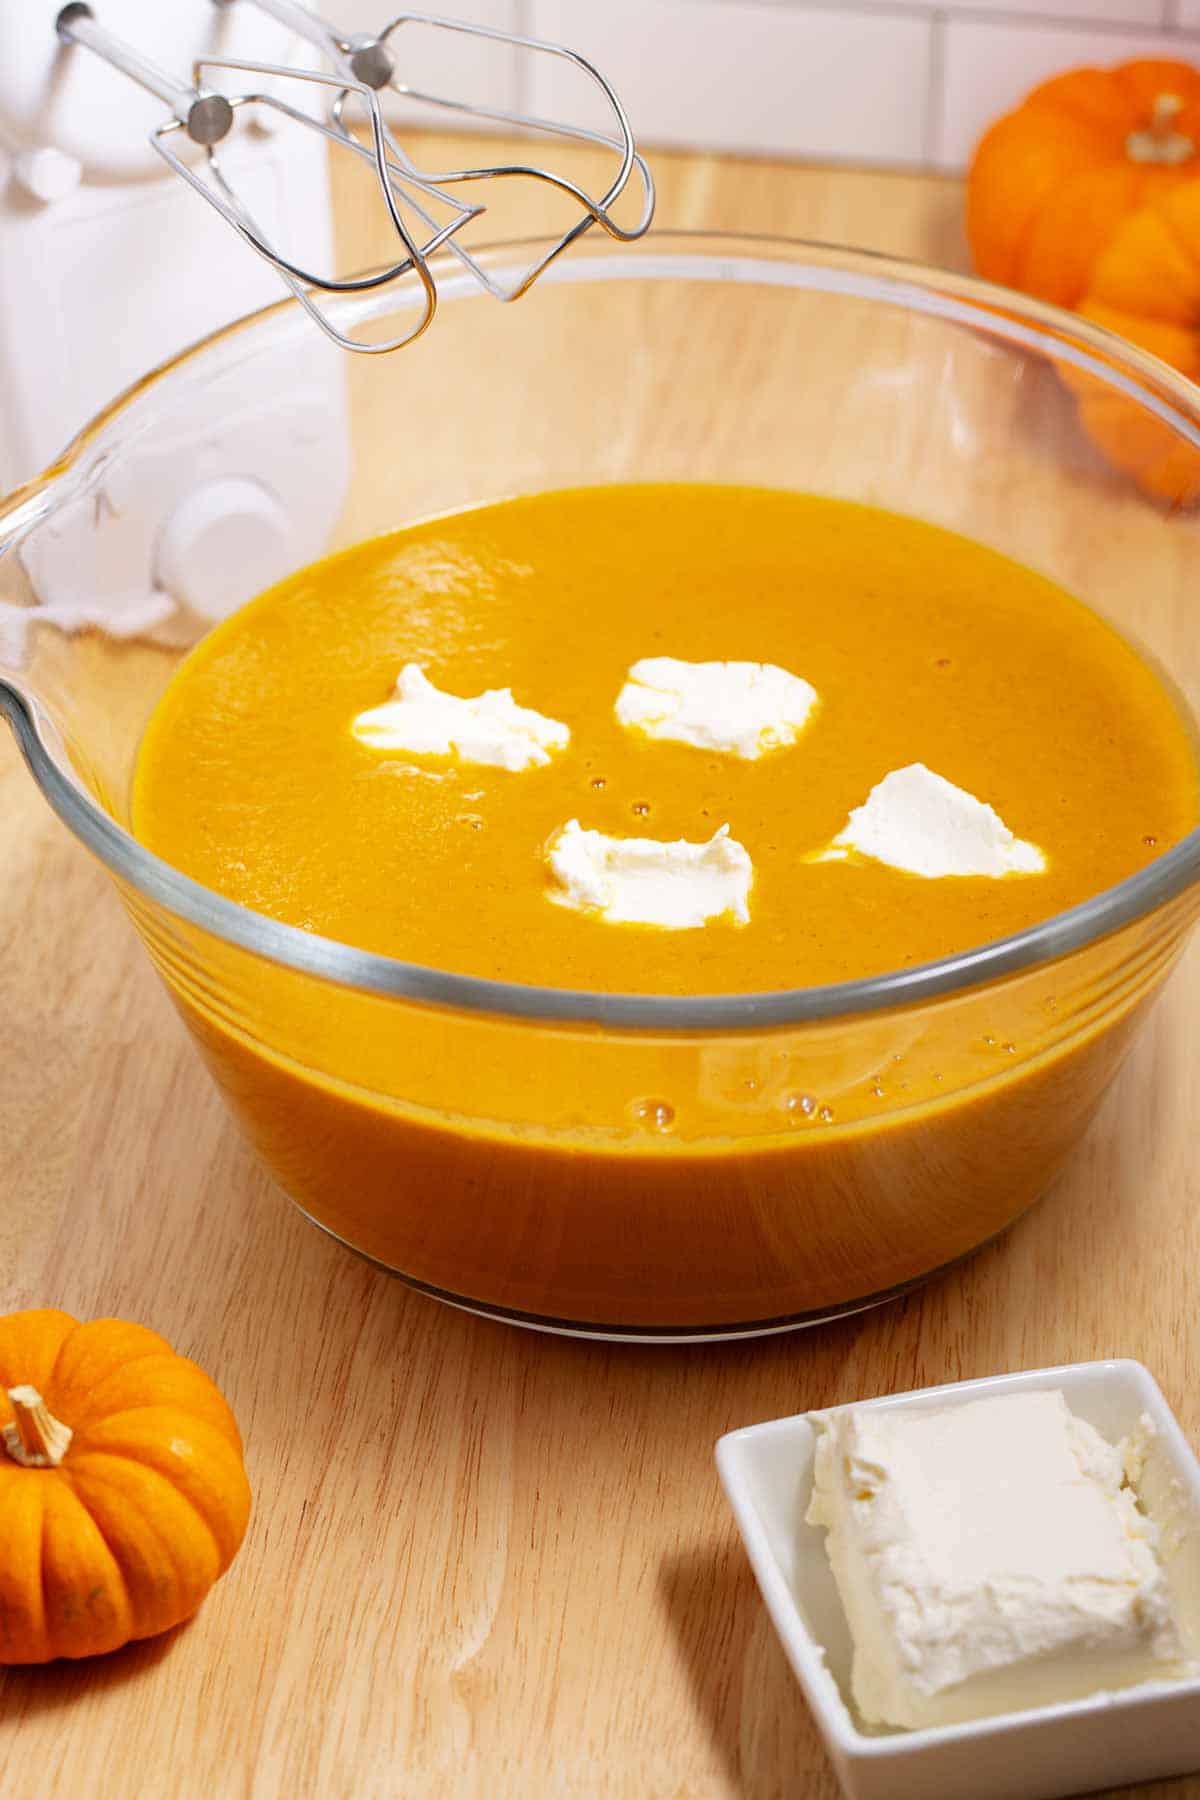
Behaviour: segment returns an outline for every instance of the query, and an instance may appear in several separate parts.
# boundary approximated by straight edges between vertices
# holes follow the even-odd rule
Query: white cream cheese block
[[[871,791],[864,803],[852,811],[845,827],[814,861],[843,860],[855,853],[922,877],[980,876],[997,877],[1041,873],[1046,867],[1045,855],[1036,845],[1017,839],[993,808],[918,762],[887,774]]]
[[[933,1411],[851,1408],[812,1416],[819,1433],[808,1522],[827,1528],[826,1549],[853,1638],[852,1692],[857,1709],[868,1724],[923,1728],[1076,1699],[1105,1690],[1193,1675],[1174,1616],[1171,1588],[1157,1553],[1157,1531],[1129,1482],[1138,1467],[1138,1444],[1116,1447],[1069,1410],[1061,1390],[1030,1390]]]
[[[372,749],[421,755],[453,757],[464,763],[494,766],[518,772],[548,764],[553,754],[565,748],[571,739],[568,726],[516,703],[510,688],[489,690],[468,699],[439,690],[416,664],[406,664],[399,674],[393,700],[358,715],[352,723],[353,734]]]
[[[614,837],[583,828],[573,819],[552,836],[546,848],[547,861],[558,885],[549,891],[549,899],[616,924],[650,925],[670,929],[693,929],[725,916],[740,924],[748,923],[753,867],[749,854],[724,825],[705,843]]]
[[[690,662],[669,657],[654,657],[634,662],[614,706],[619,724],[653,739],[679,742],[753,761],[773,750],[792,746],[802,732],[819,697],[811,684],[775,665],[742,661]]]

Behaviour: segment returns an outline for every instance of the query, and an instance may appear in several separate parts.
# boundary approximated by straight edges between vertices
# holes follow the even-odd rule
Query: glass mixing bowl
[[[491,983],[366,954],[235,906],[146,852],[128,832],[131,777],[142,729],[186,642],[204,630],[202,582],[156,643],[39,623],[10,640],[0,700],[48,802],[105,865],[230,1107],[285,1192],[322,1228],[426,1292],[515,1321],[598,1334],[678,1338],[784,1329],[891,1296],[989,1240],[1044,1191],[1081,1135],[1196,918],[1200,831],[1113,889],[1031,930],[936,963],[842,986],[726,997],[600,995]],[[1190,610],[1197,532],[1185,509],[1148,500],[1080,428],[1079,392],[1107,414],[1108,436],[1172,466],[1177,500],[1200,490],[1198,391],[1151,359],[1066,315],[967,279],[834,248],[767,240],[660,233],[629,249],[582,242],[515,310],[497,307],[448,268],[436,324],[414,348],[391,357],[340,358],[292,302],[243,320],[149,377],[90,425],[56,465],[0,507],[0,579],[7,608],[36,608],[70,580],[124,606],[151,587],[165,472],[180,465],[277,496],[300,471],[340,513],[328,548],[444,510],[551,487],[642,479],[747,483],[821,492],[890,507],[966,533],[1057,578],[1142,644],[1192,703],[1200,682],[1200,641]],[[325,429],[298,428],[288,405],[314,379],[330,397]],[[334,304],[343,326],[384,326],[395,299]],[[310,516],[284,545],[278,575],[314,555]],[[529,258],[525,244],[489,253],[498,275]],[[214,592],[228,587],[228,555],[211,563]]]

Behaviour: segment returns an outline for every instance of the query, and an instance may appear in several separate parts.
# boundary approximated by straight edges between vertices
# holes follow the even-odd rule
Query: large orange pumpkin
[[[1081,69],[1048,81],[987,131],[976,152],[968,178],[967,231],[975,267],[985,277],[1071,309],[1082,300],[1098,258],[1128,215],[1200,174],[1200,72],[1185,63],[1144,59],[1108,70]]]
[[[22,1664],[93,1655],[168,1629],[191,1615],[237,1551],[248,1523],[250,1500],[238,1430],[229,1407],[207,1375],[150,1329],[108,1318],[82,1324],[60,1310],[36,1310],[0,1319],[0,1664]]]
[[[1165,192],[1122,223],[1096,263],[1077,311],[1166,361],[1193,380],[1200,380],[1200,179]],[[1090,437],[1116,466],[1133,475],[1143,490],[1177,504],[1192,504],[1200,495],[1200,452],[1177,432],[1114,389],[1064,365],[1063,371],[1078,397],[1080,418]]]

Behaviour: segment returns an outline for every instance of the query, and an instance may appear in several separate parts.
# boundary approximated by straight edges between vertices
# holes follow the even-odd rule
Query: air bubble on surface
[[[672,1105],[667,1101],[655,1098],[648,1098],[634,1102],[632,1109],[635,1118],[652,1130],[663,1132],[670,1130],[675,1120],[675,1111]]]

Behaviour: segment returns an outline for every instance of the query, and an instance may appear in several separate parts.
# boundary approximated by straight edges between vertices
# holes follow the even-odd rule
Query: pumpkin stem
[[[1137,163],[1177,166],[1189,160],[1196,153],[1193,139],[1175,129],[1175,123],[1184,105],[1183,97],[1172,93],[1160,93],[1154,100],[1149,128],[1129,133],[1126,142],[1126,152]]]
[[[63,1424],[50,1413],[37,1390],[26,1384],[8,1390],[8,1398],[13,1408],[14,1422],[4,1426],[2,1434],[4,1447],[10,1457],[22,1466],[28,1468],[57,1467],[66,1455],[73,1435],[71,1428]]]

